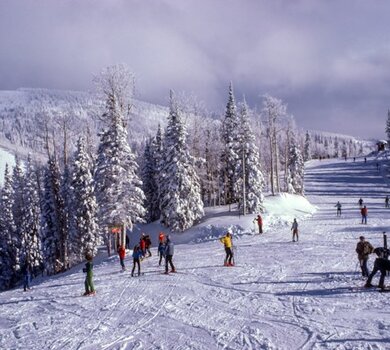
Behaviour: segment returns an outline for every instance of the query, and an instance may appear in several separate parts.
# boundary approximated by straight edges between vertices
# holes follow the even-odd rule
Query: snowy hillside
[[[82,297],[84,277],[80,266],[52,278],[37,278],[31,291],[23,292],[21,288],[0,293],[0,349],[296,349],[389,349],[390,303],[388,296],[373,289],[363,289],[364,280],[360,277],[355,250],[358,237],[363,234],[375,246],[382,246],[382,231],[389,230],[390,209],[384,209],[384,196],[390,191],[382,175],[383,166],[377,171],[377,159],[369,158],[366,163],[358,157],[357,162],[332,160],[309,162],[306,172],[306,198],[317,208],[316,212],[307,201],[287,197],[267,198],[264,235],[253,235],[252,217],[238,218],[220,210],[209,211],[202,224],[186,233],[173,235],[172,239],[176,244],[174,260],[178,273],[163,275],[154,250],[153,255],[142,263],[143,276],[131,279],[129,270],[121,274],[118,257],[105,258],[103,254],[95,260],[94,277],[97,293],[96,297]],[[235,267],[223,267],[224,252],[221,243],[216,239],[226,227],[232,227],[235,234]],[[357,202],[361,196],[368,207],[368,225],[361,225]],[[299,243],[292,242],[290,227],[293,217],[298,217],[300,228]],[[160,228],[156,224],[141,228],[146,232],[157,233]],[[337,218],[335,205],[338,200],[343,204],[343,214]],[[126,263],[129,269],[132,260],[127,256]],[[370,257],[370,269],[375,258]]]
[[[98,124],[98,117],[102,111],[100,102],[94,94],[88,92],[41,89],[28,89],[24,88],[12,91],[0,91],[0,144],[19,153],[26,153],[25,148],[36,152],[45,153],[44,146],[44,131],[47,125],[50,135],[54,129],[57,138],[61,138],[61,132],[55,131],[60,127],[59,119],[63,116],[73,116],[72,127],[72,134],[76,135],[85,130],[87,124]],[[156,105],[140,101],[134,99],[129,120],[133,121],[131,131],[131,137],[139,142],[156,132],[158,124],[165,125],[168,112],[166,107]],[[93,131],[92,136],[97,133]]]

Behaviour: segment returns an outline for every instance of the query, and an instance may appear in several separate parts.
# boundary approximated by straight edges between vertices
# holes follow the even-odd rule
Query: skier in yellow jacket
[[[232,239],[231,232],[229,229],[228,231],[224,237],[220,238],[220,242],[224,244],[226,255],[224,262],[224,266],[234,266],[234,264],[232,262],[233,257],[232,246]]]

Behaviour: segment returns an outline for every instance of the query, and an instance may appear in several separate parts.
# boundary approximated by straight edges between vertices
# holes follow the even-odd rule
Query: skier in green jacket
[[[86,273],[85,284],[85,291],[84,296],[93,295],[96,293],[95,290],[93,280],[93,257],[91,253],[87,253],[86,256],[87,264],[86,262],[85,267],[83,270],[84,273]]]

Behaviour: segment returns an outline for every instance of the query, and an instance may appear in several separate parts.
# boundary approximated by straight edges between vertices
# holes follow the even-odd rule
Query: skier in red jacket
[[[124,262],[125,256],[126,255],[124,246],[119,245],[117,250],[120,260],[120,264],[122,268],[122,271],[125,271],[125,266]]]
[[[142,233],[140,240],[139,246],[143,256],[144,258],[146,254],[146,246],[145,235],[146,234]]]
[[[362,221],[361,223],[367,224],[367,215],[368,211],[366,206],[364,206],[361,210]]]
[[[254,222],[257,222],[258,226],[259,234],[262,234],[263,232],[263,221],[261,216],[260,214],[256,217],[258,218],[255,218]]]

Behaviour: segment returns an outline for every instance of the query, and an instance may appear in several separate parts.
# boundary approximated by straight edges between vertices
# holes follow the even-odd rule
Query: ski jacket
[[[298,228],[298,222],[294,221],[292,224],[291,230],[297,230]]]
[[[225,236],[221,238],[220,237],[220,242],[224,244],[225,248],[232,248],[232,240],[231,236]]]
[[[144,239],[145,243],[145,247],[148,248],[151,246],[151,241],[149,236],[146,236]]]
[[[141,238],[140,243],[140,247],[142,251],[145,250],[146,245],[145,240]]]
[[[169,240],[167,240],[165,247],[165,255],[168,256],[173,256],[174,252],[174,244]]]
[[[367,241],[360,241],[359,243],[358,241],[356,248],[356,252],[358,255],[358,259],[360,260],[367,259],[368,257],[374,250],[373,246]]]
[[[85,265],[85,272],[87,273],[87,277],[90,276],[92,276],[93,272],[93,265],[92,261],[87,261],[87,263]]]
[[[257,222],[259,226],[261,226],[263,222],[262,219],[261,215],[260,217],[259,215],[256,219]]]
[[[140,250],[134,250],[132,256],[134,259],[140,259],[143,255],[142,251]]]
[[[341,203],[338,203],[334,206],[338,208],[336,209],[341,209],[342,206]]]
[[[165,247],[163,243],[161,242],[160,242],[158,247],[158,251],[160,254],[164,254],[165,252]]]
[[[367,216],[368,211],[367,208],[362,208],[361,211],[361,215],[363,216]]]
[[[120,259],[124,259],[125,257],[125,250],[123,246],[121,246],[118,250],[118,252]]]

